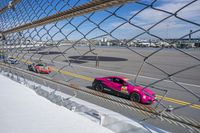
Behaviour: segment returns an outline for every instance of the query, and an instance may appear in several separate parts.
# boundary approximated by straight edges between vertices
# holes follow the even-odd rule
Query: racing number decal
[[[121,92],[124,93],[128,93],[127,88],[127,86],[122,86],[121,88]]]

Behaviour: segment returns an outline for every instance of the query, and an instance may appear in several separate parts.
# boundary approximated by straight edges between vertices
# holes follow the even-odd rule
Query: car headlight
[[[150,96],[151,96],[148,92],[144,92],[145,95]]]

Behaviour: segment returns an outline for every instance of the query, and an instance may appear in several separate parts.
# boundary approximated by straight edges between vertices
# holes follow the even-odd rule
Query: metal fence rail
[[[93,80],[94,76],[99,74],[106,75],[117,75],[122,74],[127,75],[133,79],[135,83],[144,85],[143,91],[147,87],[153,88],[158,94],[159,99],[156,105],[150,107],[134,103],[128,102],[134,108],[139,109],[143,112],[151,108],[151,115],[145,116],[143,120],[155,118],[154,116],[162,116],[169,119],[173,118],[175,123],[182,123],[188,127],[194,127],[197,132],[199,125],[192,126],[195,122],[189,118],[185,121],[176,111],[188,109],[191,107],[199,108],[200,96],[198,85],[192,85],[196,89],[191,89],[188,84],[180,82],[179,79],[193,79],[193,73],[198,72],[200,64],[200,57],[197,51],[200,44],[199,34],[200,30],[200,22],[198,12],[200,8],[200,2],[197,0],[174,1],[150,0],[151,1],[139,0],[66,0],[37,0],[33,1],[25,0],[17,0],[11,1],[4,0],[0,6],[0,35],[1,39],[0,43],[1,55],[16,57],[21,63],[15,66],[23,69],[27,69],[27,64],[34,62],[45,62],[52,66],[53,73],[48,76],[54,79],[63,80],[67,82],[73,82],[87,84]],[[180,90],[192,97],[193,101],[188,102],[182,101],[181,104],[173,107],[165,100],[176,90]],[[107,63],[106,60],[113,58],[111,54],[113,48],[120,54],[112,60],[127,60],[127,66],[120,63],[113,63],[114,65]],[[155,60],[161,57],[168,62],[174,58],[170,54],[170,52],[176,56],[182,55],[183,59],[178,60],[174,59],[175,62],[171,64],[170,69],[165,67],[165,63],[161,58],[161,63]],[[155,77],[159,74],[158,78],[149,78],[150,80],[141,81],[141,77],[146,78],[144,75],[150,73]],[[120,69],[124,67],[132,71],[125,74]],[[114,101],[119,99],[109,96],[104,98]],[[125,106],[128,100],[123,100],[119,102]],[[102,93],[92,94],[101,97]],[[133,58],[134,62],[128,61]],[[105,54],[111,57],[104,57]],[[118,72],[117,64],[120,68]],[[172,111],[176,114],[168,113]],[[83,90],[87,92],[92,90]],[[178,101],[173,99],[174,103]],[[173,89],[168,89],[172,86]],[[152,71],[156,73],[149,72]]]

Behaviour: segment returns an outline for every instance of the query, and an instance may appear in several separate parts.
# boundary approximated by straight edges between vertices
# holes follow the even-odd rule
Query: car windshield
[[[37,66],[46,66],[43,64],[37,64]]]
[[[133,81],[129,80],[127,80],[127,84],[128,83],[134,86],[136,85]]]

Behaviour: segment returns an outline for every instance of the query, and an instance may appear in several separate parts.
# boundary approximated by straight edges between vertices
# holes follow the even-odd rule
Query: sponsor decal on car
[[[127,88],[127,86],[122,86],[121,88],[121,92],[124,93],[128,93]]]
[[[106,88],[103,89],[106,91],[112,91],[110,89]]]

